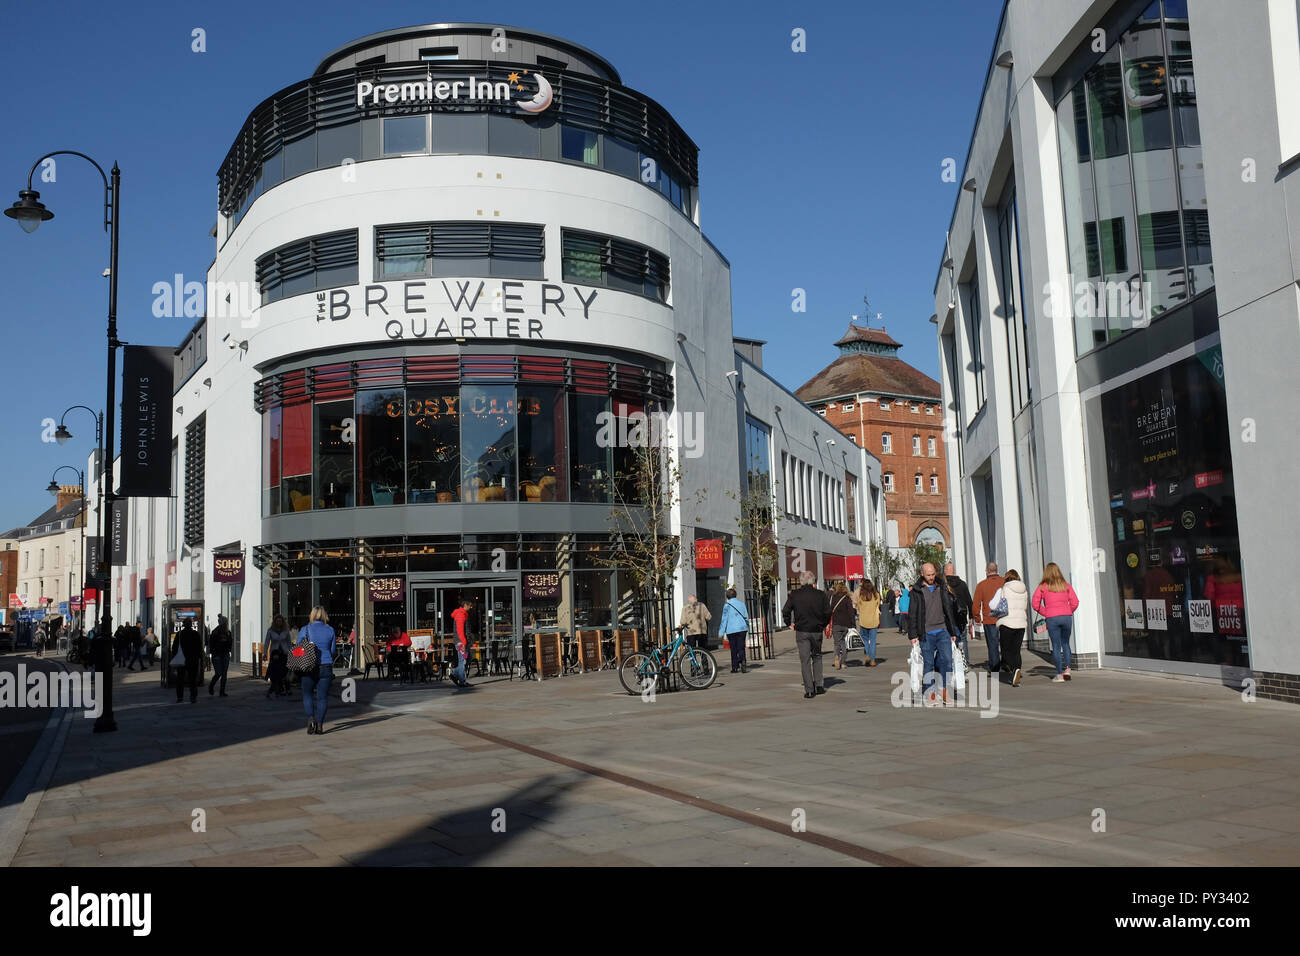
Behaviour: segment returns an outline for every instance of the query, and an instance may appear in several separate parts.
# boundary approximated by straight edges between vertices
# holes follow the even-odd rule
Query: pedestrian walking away
[[[856,603],[858,619],[858,626],[863,643],[866,660],[865,666],[876,667],[875,653],[878,630],[881,623],[881,596],[871,579],[864,579],[858,587]]]
[[[1003,586],[992,596],[989,603],[997,608],[1005,598],[1007,613],[997,619],[999,634],[1002,670],[1008,675],[1009,682],[1014,686],[1019,686],[1022,679],[1022,640],[1028,621],[1029,597],[1027,587],[1023,584],[1017,571],[1010,569],[1006,572]]]
[[[1001,662],[1000,647],[1000,635],[997,618],[991,611],[989,603],[994,594],[1002,588],[1005,580],[998,572],[998,563],[990,561],[986,566],[986,577],[977,584],[972,600],[972,618],[982,628],[988,652],[988,669],[991,673],[999,671]]]
[[[970,660],[968,642],[969,620],[972,604],[972,596],[966,583],[956,573],[955,565],[951,562],[944,565],[943,577],[953,598],[959,631],[958,641],[961,646],[965,661],[969,664]]]
[[[468,645],[467,623],[469,618],[472,605],[470,600],[464,599],[456,610],[451,613],[456,627],[456,644],[458,656],[458,665],[451,673],[452,680],[460,687],[465,688],[470,686],[467,679]]]
[[[46,630],[42,627],[38,627],[35,633],[34,640],[37,653],[37,657],[43,657],[43,653],[46,640]]]
[[[1079,606],[1079,598],[1055,562],[1049,562],[1044,569],[1043,579],[1033,593],[1032,608],[1045,618],[1052,649],[1053,661],[1057,672],[1054,683],[1071,680],[1071,660],[1070,641],[1072,630],[1073,614]]]
[[[746,605],[739,599],[735,588],[728,588],[719,627],[720,633],[725,635],[731,651],[731,673],[746,673],[746,642],[749,625],[749,618]]]
[[[700,602],[695,594],[691,594],[684,606],[679,624],[679,629],[684,628],[689,642],[691,646],[700,649],[706,649],[708,632],[708,623],[711,619],[711,614],[706,606]]]
[[[805,571],[800,576],[801,586],[790,593],[782,609],[782,617],[786,626],[794,628],[800,660],[805,699],[813,699],[816,695],[825,693],[821,658],[824,629],[830,619],[830,606],[826,594],[815,587],[815,574]]]
[[[908,633],[910,629],[909,618],[911,596],[909,591],[896,586],[896,605],[899,628],[898,633]]]
[[[269,660],[268,673],[268,681],[269,685],[266,696],[285,696],[287,692],[285,685],[288,673],[287,666],[289,652],[292,645],[283,615],[276,615],[265,635],[266,651]]]
[[[947,680],[952,668],[952,649],[957,637],[956,617],[952,597],[947,588],[939,582],[937,570],[932,563],[926,562],[921,568],[921,578],[912,586],[909,607],[909,637],[913,646],[920,645],[923,657],[926,683],[923,691],[932,701],[936,701],[935,683],[940,685],[944,704],[948,702]]]
[[[233,637],[230,630],[228,620],[224,615],[218,614],[218,625],[209,635],[208,648],[213,664],[214,673],[208,688],[210,696],[213,692],[220,681],[220,696],[227,696],[226,688],[229,662],[233,647]]]
[[[185,688],[189,686],[191,703],[197,702],[199,677],[203,653],[202,640],[192,621],[186,620],[184,627],[174,636],[169,653],[169,665],[176,688],[176,702],[182,702]]]
[[[843,580],[835,583],[830,599],[831,609],[831,633],[835,653],[834,668],[841,669],[847,666],[847,643],[846,639],[848,631],[854,627],[856,620],[854,603]]]
[[[141,628],[141,621],[137,619],[133,626],[128,628],[126,637],[127,643],[127,670],[133,670],[135,664],[139,663],[141,671],[145,670],[144,647],[145,640]]]
[[[159,638],[156,634],[152,625],[150,625],[144,637],[144,644],[145,660],[142,666],[146,668],[152,667],[155,662],[160,644]]]
[[[308,719],[307,734],[325,734],[324,725],[328,702],[328,692],[333,679],[333,653],[336,637],[334,629],[328,625],[328,616],[323,606],[317,605],[311,611],[308,624],[300,633],[300,641],[310,641],[317,649],[317,666],[311,671],[301,675],[302,698],[305,712]]]

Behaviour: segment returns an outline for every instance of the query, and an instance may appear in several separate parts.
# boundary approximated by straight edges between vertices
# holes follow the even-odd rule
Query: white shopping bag
[[[912,645],[909,656],[910,674],[910,685],[913,695],[920,693],[922,685],[923,661],[919,643]]]
[[[953,679],[952,684],[955,696],[959,691],[963,699],[966,695],[966,677],[967,665],[961,650],[960,644],[952,641]]]

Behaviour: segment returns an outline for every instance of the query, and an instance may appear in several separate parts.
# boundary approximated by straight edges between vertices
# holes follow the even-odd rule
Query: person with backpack
[[[208,645],[213,664],[214,675],[208,686],[209,694],[212,695],[219,680],[221,687],[220,696],[227,696],[226,688],[229,662],[233,647],[233,638],[228,625],[228,620],[224,615],[218,614],[218,625],[209,636]]]
[[[871,579],[863,579],[857,591],[856,606],[859,630],[863,641],[864,653],[866,657],[865,666],[872,667],[876,666],[875,655],[878,630],[881,624],[881,596]]]
[[[1021,661],[1021,643],[1028,621],[1029,592],[1015,569],[1008,569],[1002,587],[990,598],[988,610],[995,615],[998,623],[1000,650],[1000,671],[1006,671],[1010,676],[1010,683],[1014,686],[1019,686],[1022,680]]]
[[[853,628],[856,622],[855,607],[844,581],[836,581],[829,599],[831,607],[831,634],[835,651],[834,668],[843,669],[847,666],[847,648],[846,637],[849,630]]]
[[[1057,673],[1052,682],[1063,682],[1071,679],[1071,663],[1070,640],[1072,628],[1072,616],[1079,606],[1079,599],[1055,562],[1049,562],[1045,567],[1042,581],[1035,590],[1031,607],[1045,618],[1052,649],[1054,663]]]
[[[287,692],[285,685],[288,672],[287,667],[288,655],[292,647],[284,616],[276,614],[265,636],[266,652],[269,658],[267,699],[273,694],[278,697],[285,696]]]
[[[731,654],[731,673],[747,673],[746,660],[746,642],[749,625],[749,618],[746,606],[737,596],[736,588],[727,588],[719,629],[729,643]]]
[[[301,674],[302,701],[308,719],[307,734],[325,734],[324,721],[328,704],[328,692],[333,679],[333,653],[336,637],[334,629],[328,625],[328,616],[323,606],[317,605],[312,608],[307,626],[300,632],[301,642],[309,642],[314,645],[317,653],[316,667]]]

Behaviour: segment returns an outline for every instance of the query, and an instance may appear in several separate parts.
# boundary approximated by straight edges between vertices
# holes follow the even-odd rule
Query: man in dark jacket
[[[818,694],[825,694],[821,659],[823,631],[830,619],[830,607],[826,594],[815,587],[815,576],[810,572],[804,572],[801,576],[801,586],[790,593],[782,609],[782,618],[787,627],[793,626],[800,658],[802,677],[805,690],[804,699],[811,699]]]
[[[939,580],[935,566],[928,562],[923,565],[921,578],[910,588],[909,634],[912,644],[921,646],[927,684],[925,690],[931,700],[935,699],[934,674],[938,673],[945,704],[950,699],[945,683],[952,668],[952,646],[958,632],[956,614],[953,599],[947,588]]]
[[[209,684],[209,695],[213,694],[219,680],[221,687],[220,696],[227,696],[226,690],[228,667],[233,645],[233,638],[230,631],[227,618],[223,615],[218,615],[218,626],[209,634],[208,645],[213,664],[214,676]]]
[[[968,664],[970,660],[968,646],[968,638],[969,628],[968,624],[972,601],[971,593],[966,583],[956,574],[955,566],[951,561],[944,565],[943,578],[947,585],[954,602],[954,607],[958,629],[958,642],[962,645],[963,656]]]
[[[185,686],[190,687],[190,698],[192,703],[197,702],[197,689],[203,654],[202,640],[192,621],[187,620],[183,628],[176,634],[169,652],[169,665],[175,669],[176,693],[176,702],[182,702]],[[183,653],[184,664],[177,667],[175,662],[178,652]]]

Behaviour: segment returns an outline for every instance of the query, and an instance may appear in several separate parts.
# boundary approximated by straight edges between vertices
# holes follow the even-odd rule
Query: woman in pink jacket
[[[1063,682],[1071,679],[1070,641],[1072,628],[1072,616],[1080,602],[1072,587],[1065,579],[1058,565],[1051,561],[1045,566],[1043,578],[1032,597],[1031,606],[1045,618],[1052,647],[1053,658],[1057,673],[1052,682]]]

